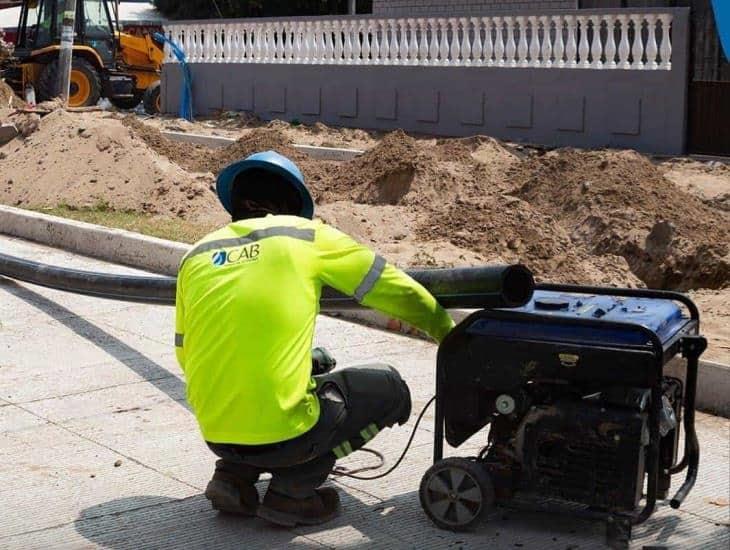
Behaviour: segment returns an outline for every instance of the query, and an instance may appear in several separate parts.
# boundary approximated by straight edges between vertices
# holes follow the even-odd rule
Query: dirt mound
[[[566,149],[551,152],[516,165],[509,174],[517,189],[516,194],[536,208],[555,217],[556,221],[569,233],[573,242],[584,245],[594,254],[611,254],[624,257],[635,274],[651,287],[683,289],[700,288],[719,288],[730,283],[730,225],[724,214],[704,204],[699,198],[679,190],[662,176],[659,170],[645,157],[633,151],[581,151]]]
[[[353,199],[359,202],[370,204],[401,204],[416,180],[416,171],[426,163],[426,154],[420,150],[415,140],[401,131],[396,131],[388,135],[374,148],[349,163],[340,171],[337,192],[348,188],[352,190]]]
[[[641,286],[641,281],[631,274],[629,267],[622,257],[589,254],[583,247],[575,246],[568,232],[549,216],[545,215],[528,203],[518,198],[502,194],[494,194],[485,200],[474,202],[459,200],[442,211],[435,211],[421,223],[418,232],[422,239],[447,238],[456,246],[477,252],[489,262],[523,263],[533,270],[538,280],[554,282],[632,286]]]
[[[417,140],[398,130],[388,134],[374,147],[348,163],[344,163],[324,181],[320,193],[324,202],[349,198],[358,203],[399,205],[429,210],[457,199],[483,195],[483,189],[495,186],[494,173],[488,178],[476,178],[484,167],[471,154],[480,147],[480,143],[461,140]]]
[[[127,127],[151,149],[187,170],[193,172],[208,172],[216,174],[230,163],[244,158],[255,152],[273,150],[285,155],[296,161],[306,161],[308,157],[294,149],[281,131],[271,128],[256,128],[234,143],[219,149],[212,149],[205,146],[171,140],[163,135],[159,130],[143,123],[136,117],[131,114],[122,119],[123,124]]]
[[[206,157],[210,156],[211,152],[209,148],[189,143],[174,141],[167,138],[158,130],[141,122],[135,115],[126,115],[121,121],[123,125],[130,129],[135,137],[140,139],[149,148],[185,169],[191,171],[203,172],[207,170],[197,170],[200,164],[207,161]]]
[[[134,134],[117,119],[109,116],[100,117],[94,113],[73,114],[58,110],[41,119],[39,129],[25,140],[17,139],[3,147],[4,158],[0,159],[0,203],[29,207],[55,206],[60,204],[75,207],[91,207],[102,205],[118,210],[129,210],[196,219],[226,220],[222,209],[217,205],[210,176],[190,174],[138,141]]]
[[[522,160],[496,140],[480,136],[466,139],[417,140],[398,130],[385,136],[379,144],[360,157],[343,164],[323,181],[319,192],[323,203],[350,200],[358,204],[378,206],[382,209],[398,208],[401,214],[368,233],[380,245],[391,232],[390,226],[404,227],[403,218],[412,217],[411,229],[403,234],[403,243],[413,240],[423,246],[430,243],[447,242],[458,250],[466,251],[492,262],[522,262],[530,266],[542,280],[639,286],[641,282],[632,272],[624,259],[610,254],[590,254],[586,248],[574,244],[568,231],[547,214],[529,203],[508,194],[515,189],[507,176]],[[359,225],[370,225],[370,217],[363,217]]]
[[[268,128],[256,128],[235,142],[217,151],[207,162],[203,163],[200,167],[212,172],[217,173],[231,163],[245,158],[254,153],[265,151],[275,151],[297,162],[307,161],[309,157],[293,148],[288,140],[281,131]]]
[[[495,139],[487,136],[478,135],[464,138],[448,138],[435,140],[433,149],[438,159],[445,161],[462,162],[470,164],[475,162],[503,167],[518,160],[514,153],[508,150],[502,143]]]

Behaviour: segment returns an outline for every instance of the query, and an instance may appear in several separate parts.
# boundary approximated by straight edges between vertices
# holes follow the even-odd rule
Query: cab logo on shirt
[[[253,243],[246,246],[233,249],[227,252],[223,250],[217,251],[212,255],[212,262],[214,266],[220,267],[220,266],[236,264],[253,261],[259,258],[260,250],[260,245],[257,243]]]

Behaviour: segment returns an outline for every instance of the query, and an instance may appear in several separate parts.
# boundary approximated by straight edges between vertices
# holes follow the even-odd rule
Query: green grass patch
[[[122,229],[139,233],[146,235],[186,243],[193,243],[216,228],[212,225],[197,224],[181,219],[164,217],[124,210],[114,210],[109,204],[102,202],[93,206],[87,207],[76,207],[63,204],[54,207],[32,208],[32,210],[56,216],[90,223],[112,228]]]

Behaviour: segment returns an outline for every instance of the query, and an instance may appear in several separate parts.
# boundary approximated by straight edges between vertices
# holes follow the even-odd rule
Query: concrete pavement
[[[367,482],[341,478],[335,482],[342,490],[344,514],[325,526],[291,529],[272,528],[259,520],[218,516],[201,494],[212,472],[214,457],[200,439],[194,419],[185,405],[183,380],[173,354],[173,308],[126,304],[61,293],[0,278],[0,548],[298,548],[523,548],[550,549],[603,548],[603,526],[558,516],[498,510],[487,525],[476,533],[458,534],[437,530],[422,513],[417,497],[418,482],[430,463],[433,424],[430,410],[416,435],[414,446],[402,467],[385,479]],[[673,511],[663,502],[652,520],[635,530],[635,548],[650,545],[672,548],[728,548],[730,541],[728,444],[730,421],[699,413],[699,432],[703,452],[699,482],[681,511]],[[321,317],[315,343],[331,349],[343,366],[379,359],[396,365],[411,385],[416,413],[432,395],[436,347],[429,343]],[[135,271],[0,235],[0,251],[52,264],[123,273]],[[391,460],[400,453],[415,420],[415,413],[409,425],[385,432],[371,443]],[[480,433],[450,455],[472,456],[483,444],[484,435]],[[347,462],[358,465],[372,458],[357,452]]]

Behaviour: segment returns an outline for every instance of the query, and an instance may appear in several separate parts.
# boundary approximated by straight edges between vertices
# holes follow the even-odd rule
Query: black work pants
[[[293,439],[279,443],[264,445],[244,445],[208,443],[212,451],[221,458],[215,468],[243,479],[254,483],[262,472],[273,474],[269,488],[278,493],[296,498],[305,498],[314,494],[314,490],[325,482],[336,461],[363,446],[382,429],[407,422],[411,411],[411,402],[409,389],[396,370],[390,366],[377,364],[343,369],[315,377],[320,405],[320,417],[314,427],[307,432]]]

